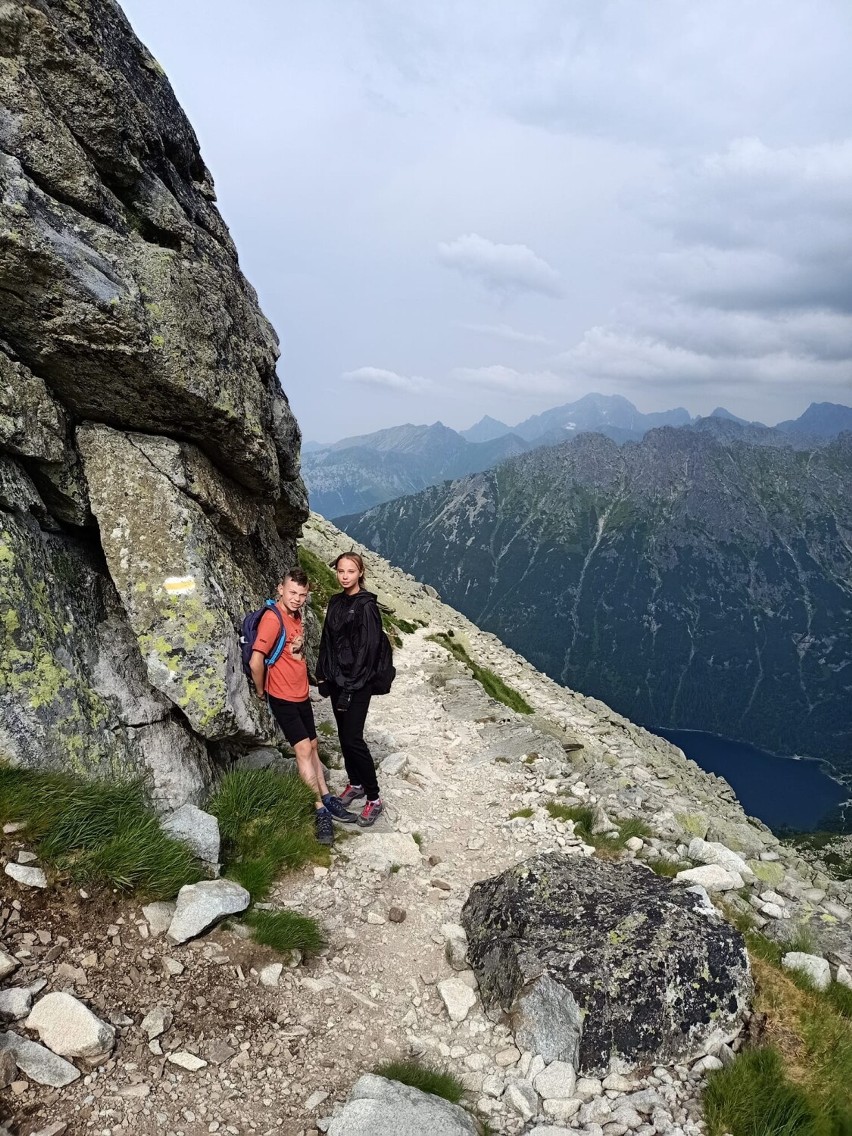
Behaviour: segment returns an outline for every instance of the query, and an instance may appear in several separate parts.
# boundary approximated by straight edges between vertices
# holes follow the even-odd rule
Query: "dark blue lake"
[[[656,729],[652,731],[674,744],[704,770],[725,777],[747,813],[759,818],[772,829],[789,828],[798,831],[810,831],[822,828],[840,829],[842,812],[837,807],[852,797],[852,791],[829,777],[822,764],[816,761],[781,757],[748,744],[700,731]]]

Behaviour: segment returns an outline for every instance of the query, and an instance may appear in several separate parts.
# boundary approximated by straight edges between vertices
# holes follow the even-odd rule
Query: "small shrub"
[[[329,722],[319,722],[316,727],[319,734],[325,737],[332,737],[336,732],[334,725]]]
[[[246,917],[246,923],[251,927],[254,939],[259,943],[283,953],[287,951],[297,949],[307,953],[315,953],[325,948],[326,942],[324,933],[317,921],[312,918],[290,910],[269,911],[263,910],[252,910]]]
[[[402,869],[402,865],[397,863],[393,863],[390,868],[390,874],[396,874]]]
[[[446,1069],[426,1065],[411,1061],[392,1061],[378,1066],[374,1071],[376,1075],[407,1085],[443,1098],[457,1105],[464,1092],[464,1086],[460,1079]]]
[[[731,1065],[710,1075],[704,1094],[704,1115],[708,1136],[721,1136],[725,1133],[732,1133],[736,1136],[830,1136],[831,1131],[804,1089],[790,1081],[785,1072],[780,1054],[772,1047],[742,1052]]]
[[[412,838],[418,847],[422,849],[424,841],[423,835],[419,832],[412,833]]]
[[[125,890],[136,890],[154,899],[172,898],[183,885],[197,881],[203,877],[200,864],[185,845],[166,835],[147,797],[143,781],[138,779],[122,782],[86,781],[69,774],[38,771],[0,765],[0,823],[23,822],[43,861],[84,884],[106,884]]]
[[[526,818],[532,817],[534,812],[533,808],[529,807],[523,807],[514,811],[509,814],[509,819]]]

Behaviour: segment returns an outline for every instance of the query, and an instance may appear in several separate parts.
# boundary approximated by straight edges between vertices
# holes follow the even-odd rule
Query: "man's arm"
[[[257,697],[261,699],[265,699],[265,659],[264,654],[260,651],[254,650],[249,661],[249,666],[252,676]]]

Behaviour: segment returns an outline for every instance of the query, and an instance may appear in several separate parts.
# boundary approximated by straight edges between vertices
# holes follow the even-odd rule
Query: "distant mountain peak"
[[[486,414],[480,420],[470,427],[459,432],[467,441],[476,443],[490,441],[503,436],[511,432],[511,428],[504,423]]]
[[[810,435],[814,437],[829,438],[836,437],[840,432],[852,430],[852,408],[844,405],[825,402],[817,403],[813,401],[798,419],[779,422],[776,429],[789,433]]]

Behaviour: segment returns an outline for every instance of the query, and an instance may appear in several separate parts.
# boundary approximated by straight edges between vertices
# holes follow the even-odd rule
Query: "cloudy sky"
[[[594,391],[624,394],[645,412],[680,405],[698,414],[720,406],[770,423],[799,414],[812,401],[852,402],[852,4],[847,0],[432,0],[123,0],[133,27],[166,69],[198,135],[244,267],[281,339],[279,374],[307,438],[325,441],[410,420],[466,427],[486,412],[513,425],[528,415]]]

